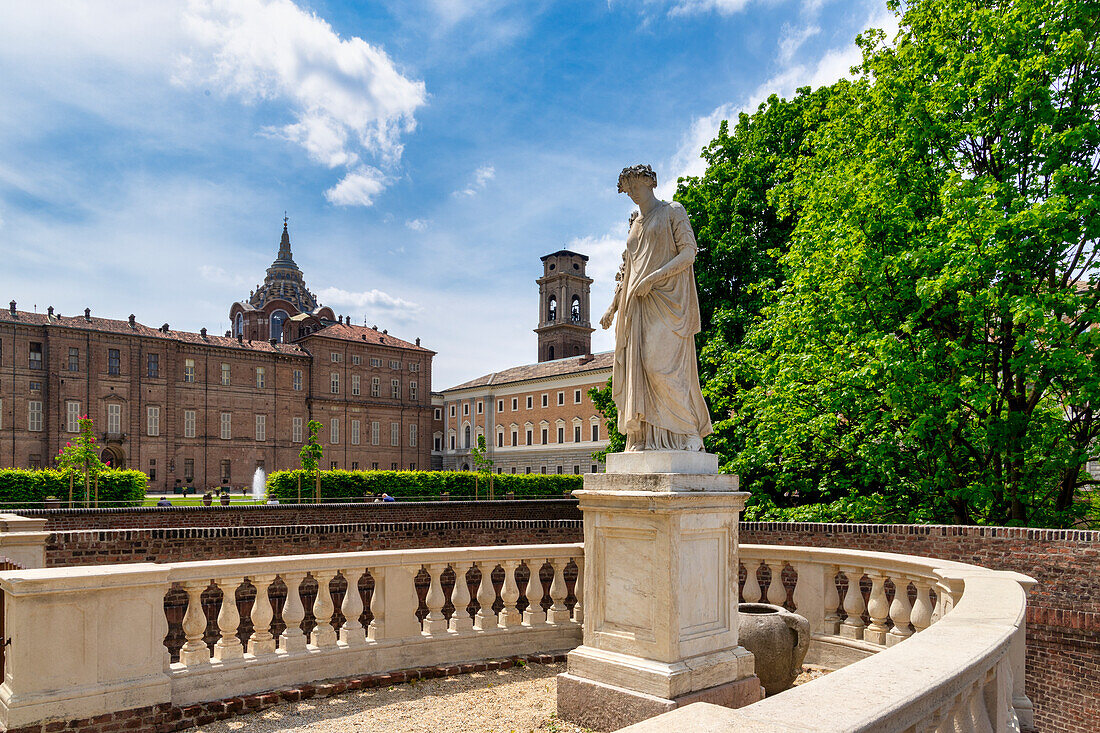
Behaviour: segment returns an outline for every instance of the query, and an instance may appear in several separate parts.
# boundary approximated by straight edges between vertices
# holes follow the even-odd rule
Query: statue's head
[[[619,176],[618,183],[618,192],[623,193],[627,192],[627,188],[634,180],[642,180],[651,188],[656,188],[657,184],[657,178],[655,173],[649,165],[643,164],[637,164],[623,169]]]

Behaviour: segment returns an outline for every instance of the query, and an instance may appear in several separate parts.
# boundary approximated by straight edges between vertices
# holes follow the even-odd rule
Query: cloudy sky
[[[66,2],[43,0],[0,5],[0,302],[74,315],[89,306],[96,314],[189,330],[227,330],[229,306],[260,282],[276,251],[286,210],[294,252],[311,288],[335,311],[437,350],[433,388],[443,388],[489,371],[536,360],[536,287],[541,255],[566,246],[591,256],[594,322],[608,303],[631,204],[614,190],[620,168],[647,161],[657,169],[664,198],[672,193],[677,176],[702,172],[698,152],[723,119],[755,106],[769,94],[832,82],[859,59],[852,39],[864,28],[894,26],[883,0],[593,0],[589,1],[403,0],[399,2],[252,0]],[[609,334],[597,331],[594,349],[611,348]]]

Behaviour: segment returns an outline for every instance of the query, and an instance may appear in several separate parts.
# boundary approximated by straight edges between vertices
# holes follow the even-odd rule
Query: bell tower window
[[[557,301],[555,297],[551,296],[548,303],[548,309],[547,322],[555,322],[557,319]]]

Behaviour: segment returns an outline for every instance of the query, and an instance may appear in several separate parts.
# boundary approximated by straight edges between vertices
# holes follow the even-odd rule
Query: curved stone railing
[[[953,731],[1014,731],[1031,725],[1032,711],[1024,690],[1026,592],[1036,581],[1016,573],[993,571],[973,565],[888,553],[780,546],[742,545],[740,554],[745,578],[742,594],[745,601],[763,600],[790,608],[809,619],[814,635],[809,660],[837,670],[826,676],[735,711],[699,702],[624,729],[633,733],[653,733],[670,730],[713,731]]]

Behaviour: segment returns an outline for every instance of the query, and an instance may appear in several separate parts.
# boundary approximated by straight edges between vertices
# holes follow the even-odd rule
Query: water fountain
[[[252,498],[256,501],[262,501],[266,493],[266,477],[262,468],[257,467],[252,480]]]

